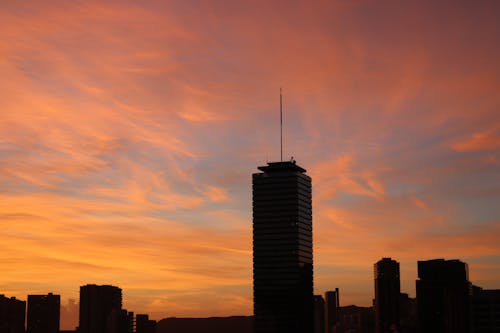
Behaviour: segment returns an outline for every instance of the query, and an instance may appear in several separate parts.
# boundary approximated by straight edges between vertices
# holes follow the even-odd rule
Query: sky
[[[62,295],[62,328],[70,328],[77,324],[79,286],[90,283],[116,285],[123,289],[124,306],[131,311],[150,314],[155,320],[166,317],[252,315],[252,245],[251,176],[259,166],[279,159],[279,88],[284,88],[284,159],[293,158],[307,170],[313,181],[314,286],[316,295],[340,287],[340,304],[370,305],[373,297],[373,264],[384,256],[400,261],[402,291],[414,296],[418,261],[436,258],[459,259],[469,264],[470,282],[485,288],[500,289],[500,2],[496,1],[253,1],[3,1],[0,13],[0,274],[0,294],[26,299],[28,294],[53,292]]]

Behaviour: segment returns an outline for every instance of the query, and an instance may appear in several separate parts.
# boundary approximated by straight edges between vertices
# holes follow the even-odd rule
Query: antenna
[[[283,133],[282,135],[283,130],[282,129],[283,125],[282,106],[283,105],[282,100],[282,89],[280,86],[280,154],[281,162],[283,162]]]

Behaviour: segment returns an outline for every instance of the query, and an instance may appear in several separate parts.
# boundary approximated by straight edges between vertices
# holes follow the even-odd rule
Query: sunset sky
[[[470,281],[485,288],[500,289],[500,1],[283,1],[6,1],[1,1],[0,22],[0,294],[26,299],[28,293],[61,293],[63,304],[79,297],[79,286],[89,283],[121,286],[126,309],[161,317],[252,315],[252,241],[251,176],[259,165],[279,159],[279,87],[284,91],[284,157],[294,157],[313,179],[314,293],[340,288],[341,304],[370,305],[373,295],[373,264],[384,256],[400,261],[402,291],[415,296],[416,261],[437,258],[460,259],[469,264]],[[76,325],[75,306],[63,309],[63,329]]]

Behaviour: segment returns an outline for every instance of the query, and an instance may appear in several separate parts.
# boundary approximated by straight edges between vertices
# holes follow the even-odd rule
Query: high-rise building
[[[395,332],[399,329],[400,323],[399,309],[400,295],[400,267],[398,262],[390,258],[384,258],[374,264],[374,269],[375,297],[374,301],[375,323],[375,333],[386,333]]]
[[[55,295],[51,293],[47,295],[28,295],[27,325],[27,333],[59,333],[60,325],[60,295]]]
[[[118,287],[107,285],[85,285],[80,288],[80,312],[79,333],[119,333],[122,305],[122,290]]]
[[[4,296],[0,294],[0,332],[13,333],[25,333],[25,322],[26,306],[26,302],[19,300],[14,297],[9,298]]]
[[[467,265],[459,260],[455,260],[433,259],[435,260],[421,261],[418,262],[418,274],[419,280],[416,281],[418,320],[418,328],[420,333],[466,333],[470,332],[470,283],[468,280],[468,269]]]
[[[253,268],[254,290],[254,316],[256,333],[313,333],[313,276],[312,229],[311,178],[306,175],[306,170],[297,165],[295,161],[270,163],[266,166],[257,167],[261,172],[253,174]]]
[[[473,332],[478,333],[489,333],[500,332],[500,290],[485,290],[474,285],[472,295],[472,324]]]
[[[334,333],[335,329],[339,322],[339,310],[340,306],[339,299],[339,290],[337,287],[334,291],[329,291],[325,292],[325,323],[326,333]]]

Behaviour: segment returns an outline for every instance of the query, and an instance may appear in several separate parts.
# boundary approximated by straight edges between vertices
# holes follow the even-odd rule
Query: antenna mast
[[[282,129],[283,125],[282,106],[282,89],[280,86],[280,154],[281,162],[283,162],[283,138]]]

